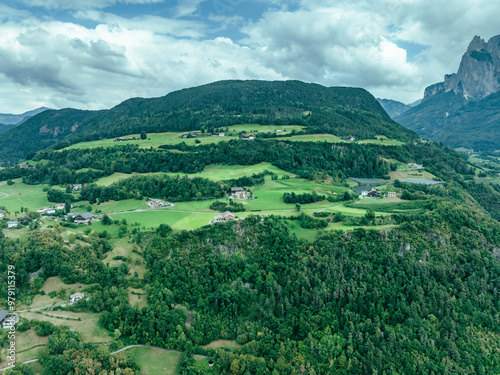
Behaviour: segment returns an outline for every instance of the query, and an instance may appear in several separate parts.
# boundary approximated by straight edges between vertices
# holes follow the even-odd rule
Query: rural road
[[[153,346],[141,345],[130,345],[128,346],[123,348],[116,351],[109,353],[112,355],[116,354],[129,349],[138,347],[150,349],[158,351],[173,353],[180,354],[184,353],[180,351],[166,349]],[[38,361],[37,357],[36,359],[33,359],[22,362],[22,364],[27,364]],[[8,367],[2,368],[1,367],[0,372],[10,369],[14,368],[16,366],[10,366]],[[210,358],[210,357],[202,355],[196,355],[196,354],[192,357],[199,358]]]

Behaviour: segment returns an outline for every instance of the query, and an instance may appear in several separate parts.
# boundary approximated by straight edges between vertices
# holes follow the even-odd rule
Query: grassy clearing
[[[67,325],[71,330],[80,332],[83,341],[90,342],[107,342],[111,341],[111,338],[107,331],[98,324],[99,314],[93,313],[77,313],[69,311],[42,311],[41,313],[33,312],[25,312],[19,313],[19,316],[32,320],[48,321],[58,326]],[[79,318],[82,320],[73,320]],[[70,318],[70,320],[64,319],[66,318]]]
[[[136,173],[128,174],[117,172],[109,176],[101,178],[96,181],[96,185],[107,186],[118,181],[136,176],[161,176],[165,175],[174,177],[177,176],[187,176],[190,178],[199,177],[209,179],[213,181],[218,181],[231,179],[235,179],[260,173],[266,171],[272,172],[281,177],[285,175],[291,176],[291,174],[269,163],[266,162],[248,166],[238,165],[208,165],[202,172],[194,174],[172,173],[164,173],[160,172],[150,173]]]
[[[48,188],[48,185],[27,185],[21,182],[21,179],[15,179],[13,185],[7,185],[5,181],[0,183],[0,206],[5,206],[8,211],[12,213],[20,210],[22,206],[32,211],[36,210],[38,208],[46,206],[53,206],[53,203],[48,202],[47,197],[47,193],[43,191],[44,186]],[[11,214],[10,217],[14,219],[15,214]]]
[[[436,177],[432,174],[424,170],[411,170],[407,171],[393,171],[389,172],[390,178],[391,176],[390,182],[395,182],[393,181],[397,179],[400,180],[408,178],[422,178],[431,179],[431,180]]]
[[[165,224],[169,225],[175,229],[179,230],[183,229],[188,230],[196,229],[208,224],[209,222],[216,214],[215,212],[211,213],[174,212],[170,212],[166,210],[155,210],[157,211],[149,210],[151,211],[133,212],[128,212],[109,215],[114,219],[125,219],[129,222],[137,222],[146,228],[156,228],[161,224]]]
[[[317,238],[318,232],[318,230],[312,229],[306,229],[301,227],[300,225],[300,221],[298,220],[289,220],[288,223],[289,228],[290,232],[296,234],[297,238],[304,239],[308,241],[313,241]]]
[[[129,294],[128,296],[129,302],[131,306],[135,306],[137,304],[138,308],[140,309],[146,306],[147,306],[147,298],[143,289],[134,289],[130,286],[128,289]]]
[[[116,182],[129,178],[136,176],[152,176],[157,175],[161,176],[165,173],[158,172],[152,173],[136,173],[128,174],[119,172],[115,172],[114,174],[99,179],[95,182],[97,185],[104,186],[108,186]]]
[[[26,236],[28,232],[28,228],[20,226],[19,228],[11,229],[3,229],[3,232],[6,237],[13,239],[18,239],[22,241],[26,239]]]
[[[203,348],[208,349],[230,348],[238,349],[243,345],[238,344],[235,340],[215,340],[210,343],[203,346]]]
[[[379,135],[375,137],[377,138],[375,139],[371,139],[363,140],[359,141],[359,143],[364,144],[375,144],[391,146],[399,146],[404,144],[405,143],[394,139],[390,139],[385,136],[381,135]]]
[[[140,348],[132,348],[128,350],[132,355],[140,368],[140,375],[156,375],[160,374],[165,375],[175,375],[179,374],[179,369],[180,354],[176,353],[159,351],[151,349],[138,347]],[[124,356],[126,352],[121,352],[116,355]]]
[[[33,329],[28,330],[23,332],[16,332],[16,362],[23,362],[32,359],[37,358],[40,352],[48,343],[48,337],[42,337],[37,335]],[[1,357],[5,359],[7,352],[7,347],[1,349]],[[4,367],[5,363],[3,363],[0,367]]]
[[[58,292],[62,289],[64,289],[68,299],[70,294],[75,292],[80,291],[86,286],[80,283],[70,284],[66,284],[58,277],[49,277],[44,283],[40,289],[40,291],[43,291],[47,294],[43,295],[36,295],[30,305],[26,307],[20,306],[16,307],[20,310],[27,308],[33,309],[55,304],[56,303],[61,302],[68,302],[67,298],[66,299],[62,299],[57,296],[51,298],[48,294],[51,292]]]

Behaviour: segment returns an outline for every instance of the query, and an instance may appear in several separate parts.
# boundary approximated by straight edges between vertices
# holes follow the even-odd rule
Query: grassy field
[[[385,136],[381,135],[379,135],[375,137],[377,138],[375,139],[371,139],[363,140],[359,141],[359,143],[364,144],[375,144],[391,146],[399,146],[404,144],[405,143],[394,139],[390,139]]]
[[[80,290],[86,286],[80,283],[72,284],[66,284],[58,277],[49,277],[44,283],[40,289],[40,291],[43,291],[47,294],[43,295],[36,295],[33,300],[33,302],[28,306],[24,306],[20,305],[16,308],[20,310],[25,309],[34,309],[50,305],[61,302],[67,302],[70,294],[75,292],[82,291]],[[59,298],[57,295],[52,299],[48,294],[51,292],[58,292],[62,289],[66,290],[65,291],[67,298],[63,299]]]
[[[174,132],[152,133],[148,133],[148,138],[142,141],[139,134],[133,134],[125,135],[122,137],[137,138],[128,141],[114,142],[114,138],[88,142],[83,142],[72,145],[64,149],[85,149],[101,147],[112,147],[117,145],[132,144],[136,144],[143,148],[147,148],[151,147],[156,148],[161,145],[174,145],[183,142],[189,145],[198,145],[195,142],[196,139],[200,140],[201,144],[209,144],[222,142],[237,138],[239,132],[243,131],[254,134],[261,132],[276,132],[276,130],[281,130],[281,134],[285,134],[294,130],[299,131],[303,129],[303,126],[289,125],[268,125],[247,124],[241,125],[230,126],[228,136],[220,137],[214,137],[210,136],[195,138],[180,138],[186,132]]]
[[[129,349],[133,357],[140,368],[140,375],[155,375],[159,374],[166,375],[175,375],[179,374],[179,366],[180,354],[176,353],[159,351],[151,349],[138,347]],[[125,352],[121,352],[116,355],[125,355]]]
[[[144,201],[130,200],[116,202],[112,201],[93,206],[93,210],[98,209],[107,214],[114,220],[126,219],[128,223],[138,223],[146,228],[154,228],[161,224],[167,224],[176,229],[184,229],[189,230],[208,225],[210,220],[218,213],[208,208],[215,200],[180,202],[176,202],[175,206],[161,209],[151,209],[144,206]],[[297,214],[294,204],[285,204],[282,199],[283,193],[292,191],[298,194],[316,192],[321,195],[334,196],[344,193],[348,188],[341,186],[336,186],[322,182],[318,182],[297,178],[272,180],[270,177],[266,177],[266,181],[264,185],[250,188],[257,199],[241,200],[247,211],[236,214],[242,218],[251,214],[291,216]],[[326,201],[301,205],[301,211],[310,214],[315,211],[328,210],[332,212],[341,212],[348,216],[363,216],[366,210],[343,207],[343,202],[332,202]],[[92,228],[97,231],[107,230],[111,233],[112,226],[106,227],[99,223],[93,223]],[[219,200],[228,200],[224,198]],[[219,169],[218,173],[222,173]]]
[[[140,309],[146,306],[147,304],[147,298],[143,289],[135,289],[129,286],[128,290],[129,294],[128,296],[130,305],[133,306],[137,305]]]
[[[152,173],[137,173],[127,174],[118,172],[106,177],[101,178],[96,181],[96,185],[107,186],[115,182],[135,176],[161,176],[165,175],[172,176],[182,176],[186,175],[190,178],[198,177],[205,178],[216,181],[241,178],[242,177],[260,173],[266,171],[272,172],[280,177],[291,174],[269,163],[261,163],[249,166],[235,165],[208,165],[202,172],[194,174],[170,173],[164,173],[160,172]]]
[[[231,348],[241,348],[242,345],[238,344],[235,340],[217,340],[203,346],[203,348],[208,349]]]
[[[32,359],[37,358],[41,350],[47,345],[48,341],[48,337],[42,337],[37,335],[33,329],[28,330],[23,332],[16,332],[16,361],[19,363],[28,360]],[[7,352],[7,347],[1,349],[0,354],[3,360],[0,367],[3,367],[7,366],[5,359]]]
[[[400,180],[410,178],[424,178],[432,180],[432,179],[436,177],[432,174],[424,170],[411,170],[407,171],[391,171],[389,172],[390,178],[391,176],[390,182],[392,182],[397,179]]]
[[[42,311],[41,313],[35,312],[25,312],[19,313],[19,316],[32,320],[48,321],[56,325],[64,325],[69,326],[70,329],[81,333],[82,340],[86,342],[107,342],[111,341],[111,338],[107,331],[98,324],[99,314],[93,313],[77,313],[69,311]],[[79,318],[81,320],[74,320]]]
[[[0,206],[4,206],[10,212],[20,211],[21,207],[25,207],[34,212],[38,208],[46,206],[53,206],[53,203],[48,202],[47,197],[47,193],[43,191],[43,187],[48,187],[48,185],[27,185],[21,182],[21,179],[12,180],[16,183],[12,185],[7,185],[5,181],[0,183]],[[15,217],[11,213],[10,217]]]

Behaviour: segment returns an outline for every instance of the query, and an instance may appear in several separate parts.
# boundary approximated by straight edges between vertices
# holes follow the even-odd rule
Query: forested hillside
[[[0,168],[0,272],[6,281],[15,268],[15,288],[0,282],[0,302],[9,307],[9,296],[15,291],[15,310],[21,319],[15,328],[19,344],[18,361],[39,360],[16,368],[11,374],[35,375],[172,373],[176,375],[463,374],[500,374],[500,204],[500,188],[477,182],[478,170],[456,152],[441,144],[424,141],[387,119],[379,104],[361,90],[319,88],[306,100],[308,85],[296,82],[277,83],[223,82],[158,98],[155,108],[168,99],[168,106],[153,115],[146,110],[151,100],[133,99],[110,111],[97,113],[72,110],[43,112],[40,116],[47,131],[56,117],[61,130],[70,118],[75,128],[61,144],[28,155],[29,165]],[[149,143],[149,134],[131,144],[113,142],[67,146],[80,132],[92,140],[110,123],[109,134],[134,123],[131,113],[142,113],[140,126],[163,126],[180,130],[202,128],[209,131],[192,138],[183,138],[176,132]],[[302,133],[300,126],[253,132],[255,139],[238,139],[243,126],[229,126],[241,117],[247,122],[300,124],[313,132],[365,135],[391,135],[367,143]],[[0,357],[4,368],[9,350],[9,330],[0,330]],[[225,125],[232,136],[212,137],[209,127]],[[230,109],[231,95],[239,98]],[[56,140],[47,135],[45,146]],[[276,95],[274,103],[262,99]],[[130,345],[144,345],[142,352]]]
[[[493,94],[481,100],[472,99],[468,100],[452,92],[447,92],[434,95],[429,99],[424,101],[418,106],[410,109],[397,117],[396,121],[423,136],[446,144],[452,147],[463,147],[480,151],[492,152],[500,148],[500,93]]]
[[[415,139],[415,135],[392,121],[372,95],[363,89],[340,87],[327,87],[295,81],[222,81],[202,86],[173,92],[161,98],[147,99],[136,98],[128,100],[109,110],[103,111],[83,111],[71,109],[56,111],[47,111],[30,119],[25,123],[4,134],[0,140],[0,161],[12,163],[24,158],[28,154],[48,147],[64,140],[60,147],[79,141],[100,139],[142,132],[180,131],[197,130],[203,128],[208,130],[229,125],[250,123],[265,124],[293,124],[307,126],[307,133],[328,133],[340,136],[354,136],[360,139],[371,138],[378,134],[403,141]]]

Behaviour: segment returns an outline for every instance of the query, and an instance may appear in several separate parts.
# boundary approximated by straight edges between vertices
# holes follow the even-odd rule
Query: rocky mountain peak
[[[481,99],[496,92],[500,91],[500,35],[492,37],[487,43],[480,36],[475,36],[469,45],[467,51],[463,56],[457,73],[446,75],[444,82],[439,83],[429,86],[425,91],[424,100],[438,93],[452,91],[468,99]]]

